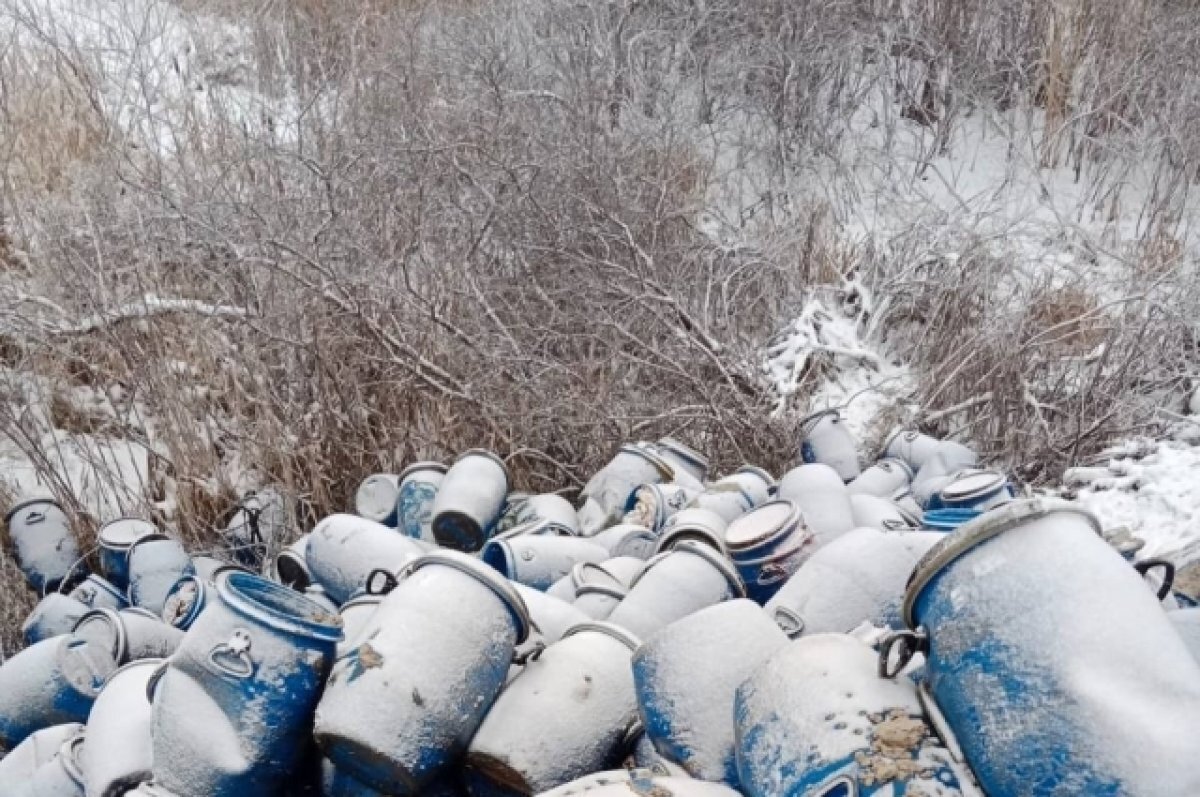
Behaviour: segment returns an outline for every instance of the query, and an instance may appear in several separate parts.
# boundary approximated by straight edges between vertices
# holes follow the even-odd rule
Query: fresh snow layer
[[[1200,551],[1200,490],[1195,489],[1200,482],[1200,447],[1180,439],[1153,441],[1142,439],[1130,441],[1111,450],[1095,465],[1070,469],[1064,476],[1065,486],[1060,492],[1067,497],[1072,497],[1098,517],[1106,530],[1125,526],[1147,544],[1138,554],[1139,558],[1157,557],[1180,558]],[[1188,437],[1185,429],[1177,432],[1177,437]]]

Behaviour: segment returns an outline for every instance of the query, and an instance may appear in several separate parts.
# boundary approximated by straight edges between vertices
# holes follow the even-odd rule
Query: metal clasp
[[[908,665],[916,653],[927,653],[929,638],[927,632],[922,629],[896,631],[884,637],[879,648],[878,674],[882,678],[893,679]],[[895,661],[891,660],[894,652],[896,656]]]

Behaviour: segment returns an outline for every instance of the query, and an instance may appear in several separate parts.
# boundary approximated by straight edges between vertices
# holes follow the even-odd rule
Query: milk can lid
[[[398,481],[402,482],[408,477],[420,471],[431,471],[443,474],[447,472],[448,468],[445,464],[435,461],[419,461],[410,464],[402,470],[398,476]]]
[[[782,499],[766,503],[734,520],[729,524],[724,533],[725,541],[729,548],[734,550],[753,546],[777,534],[784,528],[800,520],[800,511],[798,506],[790,500]]]
[[[8,523],[15,514],[21,510],[37,504],[49,504],[61,509],[62,508],[55,498],[48,494],[41,495],[29,495],[24,497],[13,506],[5,513],[4,522]]]
[[[915,603],[923,589],[941,570],[972,549],[1005,532],[1053,514],[1072,514],[1086,521],[1098,536],[1102,536],[1100,523],[1094,514],[1072,503],[1060,499],[1036,498],[1008,502],[949,532],[918,561],[908,579],[902,610],[903,620],[909,628],[916,629],[917,623],[914,614]]]
[[[1001,472],[996,470],[976,469],[967,469],[959,473],[954,480],[941,490],[940,494],[943,499],[951,501],[960,501],[983,497],[1002,489],[1007,483],[1007,477]]]
[[[132,517],[122,517],[110,521],[101,526],[98,532],[98,540],[107,547],[128,547],[144,537],[152,535],[161,535],[159,528],[153,523],[142,518]]]

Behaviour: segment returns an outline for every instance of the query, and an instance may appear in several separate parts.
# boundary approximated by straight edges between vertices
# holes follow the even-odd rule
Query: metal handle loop
[[[1144,577],[1151,570],[1157,568],[1163,568],[1163,577],[1157,593],[1158,600],[1163,600],[1170,594],[1175,578],[1176,569],[1173,563],[1164,559],[1147,559],[1133,565],[1136,571]]]
[[[514,650],[512,658],[512,663],[519,666],[524,666],[529,662],[538,660],[547,647],[543,641],[538,640],[527,650],[520,652]]]
[[[253,673],[254,667],[250,654],[252,643],[249,633],[243,629],[236,629],[228,641],[217,645],[211,650],[208,657],[211,664],[222,672],[236,678],[242,679],[250,677]]]
[[[371,571],[366,581],[366,592],[370,595],[388,595],[398,584],[398,580],[396,575],[386,569],[380,568]]]
[[[879,653],[878,673],[881,678],[893,679],[909,664],[917,652],[924,653],[928,651],[928,635],[922,628],[914,631],[907,630],[897,631],[886,636],[880,644]],[[893,666],[891,659],[894,651],[898,654]]]

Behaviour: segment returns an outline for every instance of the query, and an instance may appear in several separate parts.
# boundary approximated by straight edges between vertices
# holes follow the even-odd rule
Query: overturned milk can
[[[788,643],[788,639],[756,603],[741,598],[711,606],[672,623],[649,637],[638,649],[633,660],[633,675],[637,690],[640,715],[647,736],[661,754],[683,766],[694,777],[737,785],[734,745],[733,706],[736,689],[773,653]]]
[[[979,795],[966,770],[958,766],[924,719],[916,686],[904,675],[892,681],[878,677],[875,652],[862,642],[842,634],[817,634],[793,642],[779,649],[738,688],[735,704],[737,766],[741,790],[750,797],[892,797],[896,795]],[[1028,787],[1024,795],[1042,793]]]
[[[51,498],[30,498],[16,504],[4,515],[9,536],[15,550],[16,560],[29,585],[40,594],[56,590],[62,582],[68,579],[81,559],[81,553],[70,529],[68,517],[59,504]]]
[[[910,631],[894,635],[881,653],[883,670],[894,671],[914,650],[925,652],[930,709],[952,731],[989,797],[1026,795],[1095,795],[1200,794],[1200,756],[1196,756],[1196,739],[1200,737],[1200,669],[1156,599],[1135,570],[1102,539],[1094,516],[1066,502],[1039,499],[1009,502],[950,533],[927,553],[912,574],[902,610]]]
[[[746,595],[745,587],[730,561],[710,546],[694,540],[682,540],[672,550],[658,555],[634,581],[627,594],[609,615],[608,620],[627,629],[644,640],[659,629],[706,606]]]
[[[618,763],[622,741],[638,712],[629,660],[639,641],[623,629],[603,622],[586,622],[569,629],[562,638],[525,663],[522,671],[501,693],[472,740],[466,756],[467,783],[473,795],[533,795]]]
[[[815,548],[815,538],[806,526],[799,507],[789,500],[777,500],[765,504],[731,523],[725,531],[725,545],[750,598],[761,604],[769,600],[812,553]]]

